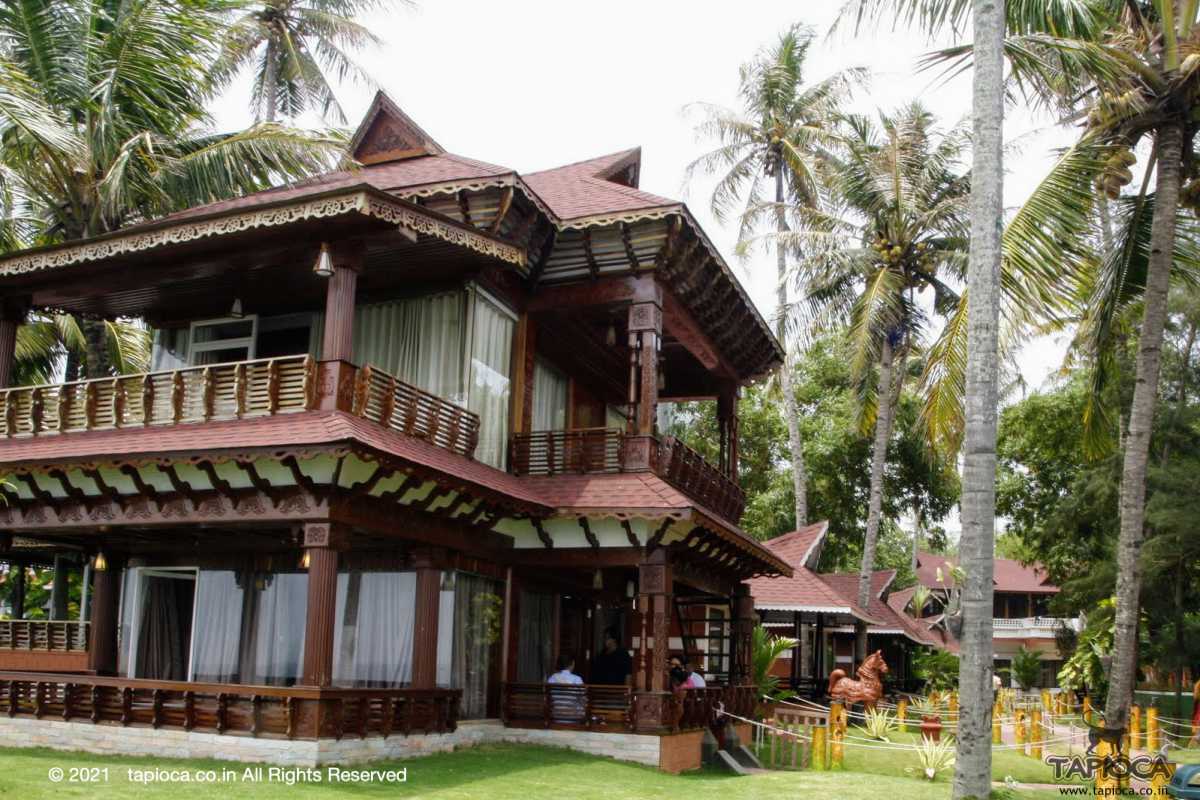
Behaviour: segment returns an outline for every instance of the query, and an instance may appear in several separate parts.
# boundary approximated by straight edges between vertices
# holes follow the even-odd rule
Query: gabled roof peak
[[[440,155],[446,151],[410,117],[381,89],[376,95],[354,134],[348,148],[352,158],[364,164],[375,164],[429,155]]]
[[[569,173],[580,176],[599,179],[636,189],[639,185],[641,157],[641,146],[624,150],[527,174],[534,176],[543,175],[547,173]]]

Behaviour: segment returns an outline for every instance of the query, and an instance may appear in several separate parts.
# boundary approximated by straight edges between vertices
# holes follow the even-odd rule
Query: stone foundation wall
[[[362,738],[348,736],[340,740],[303,741],[142,727],[0,716],[0,747],[46,747],[52,749],[114,755],[149,756],[167,758],[204,758],[302,767],[410,758],[493,742],[507,742],[562,747],[581,752],[647,765],[675,773],[700,766],[700,731],[664,736],[604,733],[584,731],[506,728],[496,720],[462,722],[454,733]]]

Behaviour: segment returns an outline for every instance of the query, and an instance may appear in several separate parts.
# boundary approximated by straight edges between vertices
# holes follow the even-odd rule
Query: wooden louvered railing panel
[[[556,430],[514,434],[510,441],[510,467],[515,475],[551,475],[569,473],[613,473],[621,471],[621,447],[623,431],[613,428],[588,428],[582,429]]]
[[[317,363],[307,355],[191,367],[177,370],[99,379],[55,385],[11,388],[0,392],[0,434],[6,437],[35,436],[146,426],[159,426],[249,418],[314,409],[317,389]]]
[[[480,419],[477,415],[458,405],[411,385],[373,366],[366,366],[359,369],[356,381],[352,413],[410,436],[419,438],[469,458],[473,456],[479,437]]]
[[[68,620],[0,620],[0,649],[27,650],[61,652],[83,652],[87,650],[89,626],[87,622]]]

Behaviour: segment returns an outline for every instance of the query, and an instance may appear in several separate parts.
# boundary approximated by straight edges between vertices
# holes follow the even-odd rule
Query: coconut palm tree
[[[1050,0],[1037,3],[1010,3],[1005,6],[1007,34],[1004,45],[1014,82],[1032,99],[1059,113],[1066,120],[1085,123],[1085,132],[1055,187],[1045,183],[1030,201],[1053,214],[1067,196],[1077,201],[1083,188],[1097,184],[1114,199],[1132,179],[1135,147],[1147,140],[1152,150],[1128,217],[1108,251],[1075,262],[1094,269],[1080,281],[1092,290],[1078,297],[1092,312],[1093,359],[1103,368],[1113,323],[1134,295],[1142,305],[1134,391],[1123,436],[1124,451],[1120,506],[1115,653],[1106,709],[1106,725],[1124,728],[1132,695],[1141,577],[1138,559],[1144,535],[1147,462],[1158,387],[1167,298],[1173,268],[1190,267],[1176,259],[1195,229],[1181,212],[1200,210],[1200,181],[1197,177],[1195,108],[1200,90],[1200,5],[1194,0]],[[969,9],[965,0],[856,0],[845,15],[857,20],[889,13],[920,22],[929,30],[960,25]],[[1057,232],[1065,249],[1087,254],[1095,242],[1087,242],[1088,224],[1064,225]],[[962,65],[972,56],[968,45],[935,55],[934,62]]]
[[[739,245],[743,252],[762,223],[774,224],[777,232],[787,231],[785,201],[815,208],[819,202],[815,168],[817,146],[830,143],[832,123],[852,87],[866,76],[863,70],[846,70],[813,84],[805,84],[804,65],[815,35],[810,27],[795,25],[784,32],[775,45],[764,50],[740,69],[741,109],[733,110],[701,103],[704,118],[696,130],[702,137],[720,142],[718,147],[695,160],[687,169],[688,180],[697,172],[720,174],[711,198],[712,212],[723,222],[736,213],[739,218]],[[788,304],[786,251],[782,245],[776,245],[778,315],[775,332],[789,354],[779,376],[788,431],[795,497],[795,524],[798,529],[808,523],[807,480],[796,402],[792,384],[792,371],[784,311]],[[769,191],[775,203],[764,202]]]
[[[370,76],[353,60],[352,51],[380,43],[380,39],[369,29],[354,19],[359,14],[388,5],[388,0],[245,0],[228,32],[217,72],[224,78],[253,67],[252,103],[259,120],[275,121],[279,115],[294,118],[306,110],[317,109],[343,123],[345,118],[330,81],[331,77],[337,81],[349,79],[372,83]]]
[[[962,531],[959,548],[962,575],[959,679],[960,709],[952,798],[983,798],[991,795],[992,745],[993,605],[997,419],[999,392],[1003,190],[1004,0],[972,0],[976,60],[973,76],[972,128],[972,169],[970,251],[967,272],[967,291],[971,299],[968,321],[966,392],[967,399],[963,461]]]
[[[831,202],[822,210],[794,207],[796,233],[775,236],[781,243],[808,252],[798,257],[797,281],[803,296],[796,309],[798,317],[819,328],[849,325],[862,428],[873,440],[868,512],[859,579],[859,604],[868,608],[882,513],[883,482],[896,402],[907,380],[909,358],[926,350],[930,318],[919,296],[929,290],[935,311],[954,320],[962,297],[952,286],[966,277],[969,180],[960,162],[968,144],[964,129],[938,132],[933,116],[916,102],[891,114],[881,113],[877,124],[862,116],[845,117],[840,149],[824,153],[821,171]],[[856,632],[856,657],[866,658],[866,627],[860,624]]]
[[[212,77],[227,18],[224,3],[179,3],[166,0],[25,0],[0,5],[0,175],[3,186],[3,244],[9,248],[89,237],[190,206],[265,188],[281,178],[306,175],[326,168],[341,153],[344,137],[263,124],[235,133],[214,133],[206,108],[221,86]],[[144,366],[145,333],[140,325],[37,318],[19,334],[28,378],[49,377],[47,362],[38,367],[28,358],[77,355],[83,367],[68,377],[95,377]]]

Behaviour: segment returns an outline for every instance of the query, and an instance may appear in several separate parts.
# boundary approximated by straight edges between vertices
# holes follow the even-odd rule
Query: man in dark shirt
[[[604,631],[604,642],[602,650],[594,657],[591,679],[591,683],[605,685],[625,685],[632,672],[632,660],[627,650],[619,646],[617,631],[613,628],[609,628]]]

